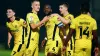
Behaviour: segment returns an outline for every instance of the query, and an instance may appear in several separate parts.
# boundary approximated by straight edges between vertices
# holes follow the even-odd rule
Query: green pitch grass
[[[11,50],[8,50],[0,49],[0,56],[10,56]],[[44,56],[44,53],[43,52],[39,52],[39,56]]]
[[[5,48],[4,44],[1,44],[0,42],[0,56],[10,56],[11,52],[11,50],[9,50],[5,49]],[[44,56],[44,52],[43,49],[40,53],[39,51],[39,56]]]

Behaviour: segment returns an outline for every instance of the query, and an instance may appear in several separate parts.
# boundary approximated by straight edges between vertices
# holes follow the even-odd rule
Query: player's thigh
[[[83,56],[83,51],[80,51],[80,53],[77,49],[74,54],[74,56]]]
[[[11,56],[17,56],[22,54],[20,53],[24,53],[20,50],[22,49],[22,44],[15,44],[12,51]]]
[[[73,56],[74,50],[74,48],[72,44],[69,44],[66,48],[66,56]]]
[[[88,46],[86,50],[86,56],[91,56],[91,49],[92,51],[91,46]]]
[[[58,41],[56,40],[57,41],[53,41],[51,47],[50,45],[49,53],[52,53],[57,54],[61,53],[61,46],[60,46]]]
[[[38,48],[38,46],[37,42],[33,41],[30,41],[29,45],[26,49],[25,51],[25,55],[23,56],[31,56],[35,53],[33,52],[37,50],[36,49]]]
[[[72,47],[67,47],[66,50],[66,56],[73,56],[74,52],[74,50],[73,49],[69,49]]]
[[[34,51],[32,56],[38,56],[39,48],[37,47]]]
[[[73,52],[74,54],[73,50],[67,50],[66,52],[66,56],[73,56]]]
[[[22,45],[21,49],[19,53],[20,53],[20,56],[24,55],[25,53],[26,48],[26,44],[22,44]]]
[[[75,43],[75,51],[74,55],[77,56],[81,56],[79,55],[83,56],[83,48],[85,48],[85,44],[83,40],[76,40]]]
[[[37,47],[31,47],[27,49],[26,48],[25,55],[26,56],[30,56],[34,55],[37,50]]]
[[[49,44],[45,46],[45,56],[47,56],[48,51],[49,53],[50,44]]]
[[[91,40],[84,40],[80,42],[75,44],[75,54],[77,54],[79,56],[79,55],[84,56],[91,56]],[[80,53],[79,51],[80,49]]]
[[[80,46],[76,46],[75,44],[75,49],[74,56],[83,56],[83,51],[81,47]]]
[[[87,51],[87,47],[82,48],[82,47],[75,47],[75,53],[74,53],[74,56],[88,56],[89,53],[92,53],[89,51],[89,53],[88,53],[88,51]],[[88,54],[87,54],[88,53]],[[91,54],[90,54],[91,55]]]
[[[52,43],[54,43],[52,39],[50,40],[48,40],[45,47],[45,56],[47,56],[47,55],[49,52],[50,47],[51,49]]]

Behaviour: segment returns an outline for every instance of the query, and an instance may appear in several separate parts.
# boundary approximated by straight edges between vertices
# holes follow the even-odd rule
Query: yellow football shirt
[[[61,22],[56,19],[59,17],[55,16],[54,17],[50,17],[49,22],[48,20],[45,24],[47,35],[47,39],[53,39],[53,36],[55,39],[59,39],[59,30],[60,29],[56,26]],[[54,37],[56,36],[58,36],[58,37]],[[55,36],[54,35],[55,33]]]
[[[95,19],[94,19],[90,16],[86,14],[82,14],[80,15],[73,20],[71,26],[69,27],[76,30],[76,35],[75,39],[90,39],[91,41],[92,37],[92,30],[96,30],[97,29],[97,25]]]
[[[12,22],[6,22],[6,25],[9,30],[14,37],[14,44],[16,43],[20,43],[18,42],[22,43],[24,40],[24,30],[23,26],[25,26],[24,21],[25,20],[21,19],[18,21],[19,20],[15,20]]]
[[[68,56],[68,55],[72,56],[73,55],[74,47],[74,38],[72,37],[70,41],[69,40],[68,45],[66,51],[66,55]],[[75,17],[71,14],[67,14],[66,16],[62,16],[67,20],[71,20],[70,21],[69,25],[64,25],[64,26],[66,30],[66,35],[68,35],[70,26],[71,23],[74,18]],[[63,34],[63,36],[64,36],[64,35]]]
[[[69,31],[70,25],[71,23],[74,18],[75,17],[71,14],[67,14],[66,16],[62,16],[67,20],[71,19],[70,20],[69,26],[67,25],[68,26],[64,25],[64,26],[66,30],[66,34],[67,36]],[[73,36],[71,40],[69,43],[70,44],[74,44],[74,41]],[[60,33],[63,37],[64,35],[62,33],[62,31],[60,31]]]
[[[66,20],[70,19],[70,24],[74,18],[75,17],[71,14],[67,14],[69,15],[63,16]],[[66,34],[68,34],[69,30],[70,27],[68,26],[66,26]]]
[[[58,21],[58,17],[56,16],[53,17],[51,17],[50,16],[49,21],[48,20],[45,24],[47,35],[47,41],[45,49],[45,54],[46,56],[48,52],[55,53],[56,55],[62,46],[62,42],[61,39],[59,35],[59,28],[57,28],[61,26],[60,23],[61,25],[61,21]]]
[[[37,14],[36,14],[32,12],[31,12],[27,14],[26,20],[28,25],[27,29],[28,33],[28,39],[34,40],[34,41],[38,42],[39,38],[39,33],[40,27],[35,28],[37,29],[32,30],[30,26],[31,22],[32,24],[36,24],[40,22],[40,21]]]

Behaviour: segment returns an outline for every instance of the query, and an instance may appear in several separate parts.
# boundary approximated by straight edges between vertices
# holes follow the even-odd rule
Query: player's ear
[[[66,11],[68,11],[68,8],[66,6]]]
[[[13,12],[13,15],[15,15],[15,12]]]
[[[33,8],[33,3],[31,3],[31,8]]]
[[[30,7],[33,8],[33,6]]]
[[[51,11],[52,13],[52,8]]]

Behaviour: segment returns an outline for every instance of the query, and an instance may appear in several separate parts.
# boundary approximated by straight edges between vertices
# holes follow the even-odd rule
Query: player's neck
[[[10,18],[10,20],[12,23],[15,19],[15,16],[14,16]]]
[[[53,13],[51,12],[47,14],[45,15],[48,16],[49,16]]]
[[[67,10],[64,14],[63,12],[63,16],[65,16],[69,14],[69,12]]]
[[[33,9],[32,12],[36,14],[39,13]]]

